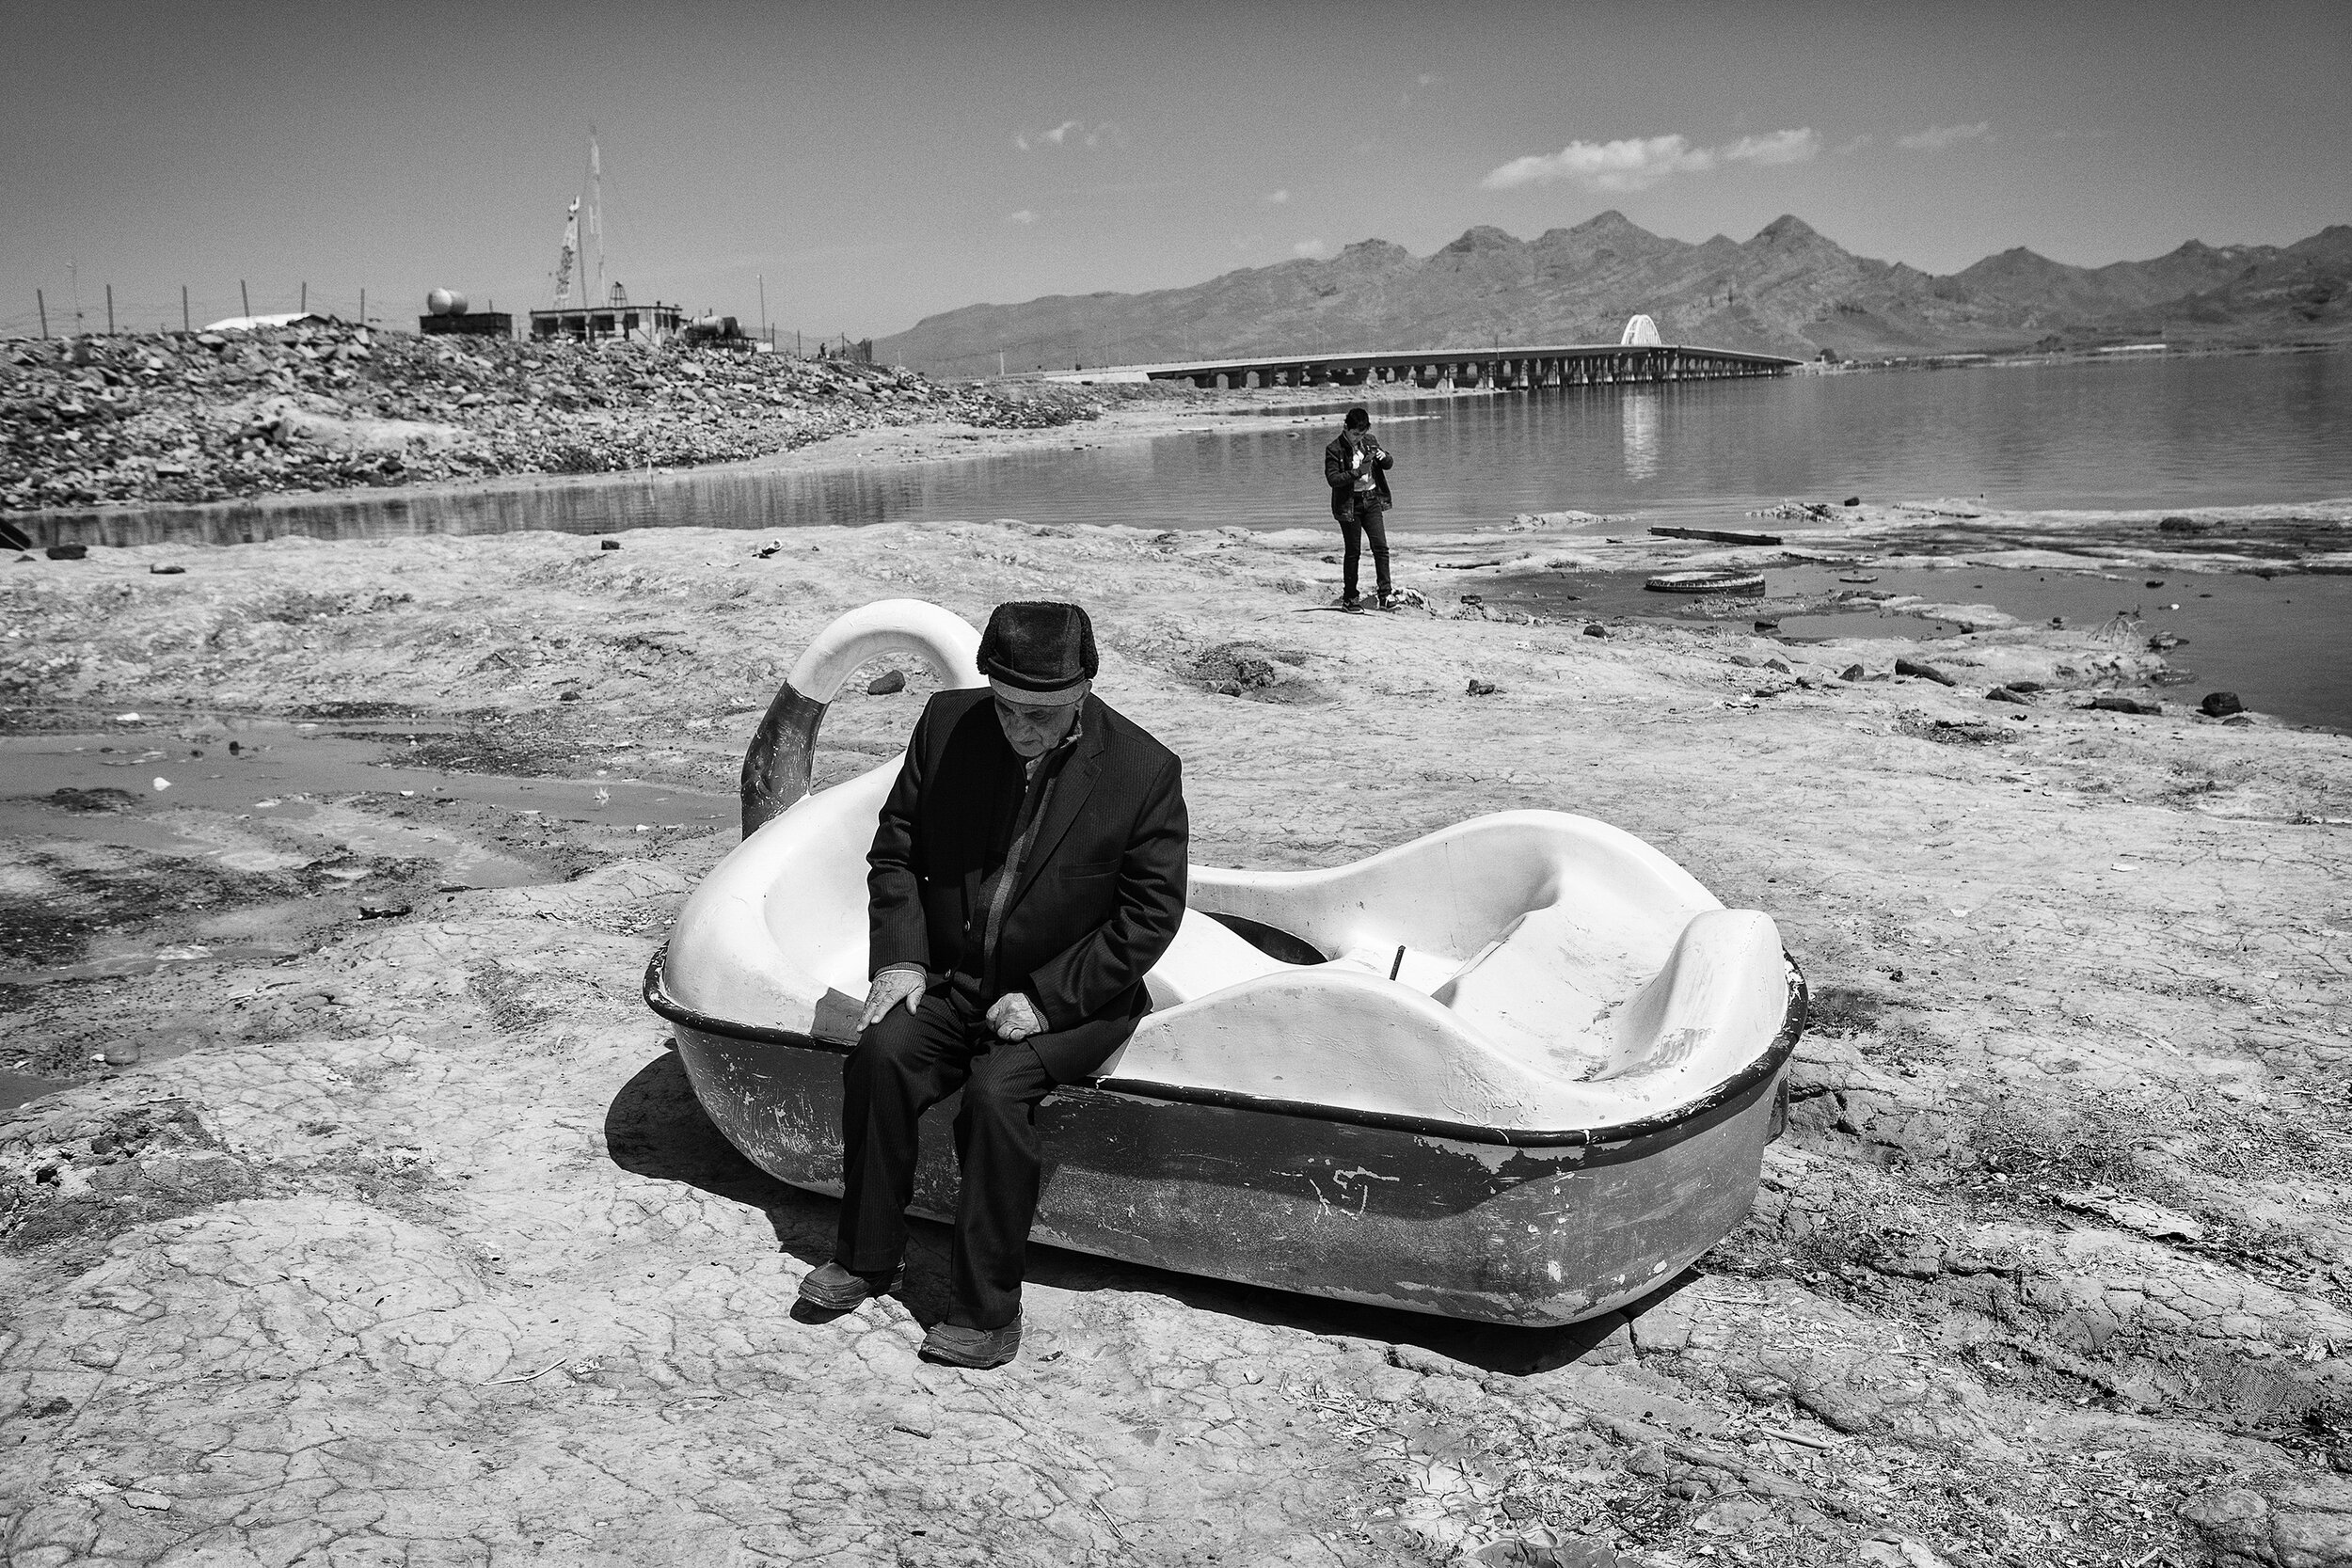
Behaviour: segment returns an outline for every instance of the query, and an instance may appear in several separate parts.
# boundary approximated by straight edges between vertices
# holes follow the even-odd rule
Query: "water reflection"
[[[1655,388],[1636,388],[1626,391],[1620,399],[1623,457],[1626,475],[1635,481],[1648,480],[1656,475],[1660,462],[1660,422],[1661,392]]]

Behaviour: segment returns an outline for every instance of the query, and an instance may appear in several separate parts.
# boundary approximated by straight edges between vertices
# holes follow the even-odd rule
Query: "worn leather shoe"
[[[987,1330],[940,1323],[928,1330],[919,1354],[926,1359],[953,1366],[980,1370],[993,1369],[1013,1360],[1019,1354],[1023,1322],[1018,1315],[1011,1322],[998,1328]]]
[[[902,1287],[906,1275],[902,1264],[884,1280],[882,1275],[864,1275],[851,1272],[836,1261],[828,1261],[805,1276],[799,1290],[798,1301],[820,1310],[838,1313],[852,1310],[870,1297],[892,1293]]]

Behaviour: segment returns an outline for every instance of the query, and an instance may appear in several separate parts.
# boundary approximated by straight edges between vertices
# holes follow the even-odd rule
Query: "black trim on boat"
[[[1403,1114],[1365,1111],[1256,1096],[1234,1091],[1110,1077],[1070,1086],[1176,1103],[1190,1103],[1368,1127],[1485,1145],[1529,1148],[1613,1145],[1670,1132],[1718,1109],[1771,1079],[1792,1055],[1808,1018],[1809,990],[1800,970],[1784,951],[1788,972],[1783,1022],[1768,1050],[1742,1069],[1702,1095],[1658,1115],[1621,1123],[1567,1130],[1511,1130]],[[733,1022],[703,1014],[670,998],[661,983],[667,943],[655,952],[644,975],[643,997],[649,1008],[668,1021],[706,1033],[847,1055],[852,1045],[816,1038],[808,1034]]]
[[[1301,966],[1319,965],[1328,961],[1329,956],[1305,940],[1280,928],[1239,915],[1209,911],[1203,911],[1259,950],[1281,962]]]

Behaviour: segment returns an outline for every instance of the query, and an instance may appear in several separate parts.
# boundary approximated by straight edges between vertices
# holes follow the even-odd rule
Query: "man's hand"
[[[987,1011],[986,1021],[997,1037],[1009,1041],[1017,1041],[1044,1031],[1044,1023],[1027,996],[1020,992],[1012,992],[999,998]]]
[[[908,967],[890,967],[881,972],[872,981],[862,1017],[861,1030],[871,1027],[884,1017],[893,1006],[903,1001],[911,1016],[917,1013],[925,983],[924,971]]]

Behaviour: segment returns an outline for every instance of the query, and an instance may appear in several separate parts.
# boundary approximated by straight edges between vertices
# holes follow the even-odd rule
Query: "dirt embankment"
[[[1090,419],[1104,400],[1080,389],[1024,383],[949,389],[903,371],[695,347],[420,336],[328,324],[228,333],[166,333],[19,341],[0,345],[0,512],[127,502],[191,503],[281,492],[396,485],[509,474],[601,472],[698,465],[769,456],[858,430],[945,421],[987,431],[1035,428]]]
[[[184,575],[151,578],[144,548],[0,566],[0,669],[14,726],[82,711],[396,705],[483,738],[496,766],[724,786],[772,686],[814,630],[858,603],[914,594],[977,619],[1006,597],[1077,596],[1097,613],[1105,696],[1183,753],[1200,861],[1329,865],[1492,809],[1588,812],[1656,843],[1730,904],[1772,911],[1815,990],[1791,1118],[1750,1220],[1693,1273],[1628,1317],[1539,1335],[1349,1309],[1038,1250],[1025,1357],[994,1375],[919,1367],[913,1347],[944,1295],[942,1237],[923,1229],[907,1298],[815,1327],[787,1318],[794,1283],[830,1252],[831,1205],[760,1178],[702,1120],[635,988],[670,913],[730,833],[581,838],[567,882],[419,897],[407,915],[324,922],[318,945],[291,958],[39,987],[30,1031],[211,1020],[207,1042],[48,1096],[0,1125],[0,1508],[11,1561],[890,1562],[1644,1563],[2312,1565],[2352,1559],[2352,1117],[2344,1099],[2352,753],[2335,734],[2083,709],[2060,671],[2113,657],[2088,633],[2040,628],[1794,648],[1728,626],[1531,625],[1467,613],[1415,542],[1400,551],[1431,612],[1328,614],[1327,540],[962,525],[796,531],[768,555],[739,533],[637,531],[613,551],[553,534],[179,550]],[[825,721],[820,785],[893,755],[930,682],[892,696],[844,695]],[[1896,673],[1897,657],[1983,675],[1959,688]],[[40,847],[0,847],[1,877]]]

